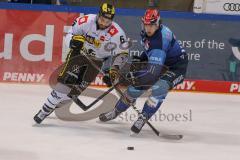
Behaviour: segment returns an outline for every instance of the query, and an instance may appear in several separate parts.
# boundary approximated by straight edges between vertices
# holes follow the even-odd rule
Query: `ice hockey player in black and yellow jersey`
[[[109,67],[104,68],[103,72],[108,71],[113,80],[118,71],[126,61],[128,56],[128,49],[123,47],[126,42],[126,36],[124,32],[120,26],[113,21],[115,14],[115,10],[114,6],[106,3],[104,3],[100,8],[98,15],[91,14],[76,18],[71,28],[66,36],[66,44],[70,50],[67,56],[66,62],[64,64],[58,77],[58,82],[55,87],[50,94],[40,110],[34,117],[35,123],[40,123],[50,114],[51,114],[58,105],[63,102],[69,100],[72,95],[80,95],[83,90],[95,79],[99,71],[90,64],[87,60],[85,56],[92,59],[98,66],[100,69],[103,65],[103,63],[109,60],[112,60]],[[107,83],[111,83],[111,81],[107,81],[108,77],[104,77]],[[108,49],[111,45],[108,44],[115,44],[112,48]]]

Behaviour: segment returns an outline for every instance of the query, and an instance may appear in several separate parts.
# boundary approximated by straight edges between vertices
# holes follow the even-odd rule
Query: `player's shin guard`
[[[34,117],[35,122],[39,124],[49,115],[54,111],[57,105],[63,101],[70,99],[67,95],[68,94],[61,93],[57,91],[53,90],[47,99],[42,108]]]

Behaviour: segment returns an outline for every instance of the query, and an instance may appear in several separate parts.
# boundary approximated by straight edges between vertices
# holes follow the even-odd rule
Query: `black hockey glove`
[[[119,72],[119,68],[116,66],[112,66],[109,71],[110,78],[112,83],[115,83],[119,78],[120,77]]]
[[[135,56],[135,55],[131,57],[132,63],[137,62],[147,62],[148,61],[148,57],[144,51],[140,56]]]
[[[114,67],[110,68],[111,69],[105,71],[105,74],[103,78],[103,82],[108,86],[106,87],[111,87],[113,84],[119,77],[118,71],[119,71],[117,67]]]
[[[80,51],[83,47],[83,46],[85,39],[83,36],[79,35],[73,35],[71,40],[70,43],[70,48],[76,51]]]

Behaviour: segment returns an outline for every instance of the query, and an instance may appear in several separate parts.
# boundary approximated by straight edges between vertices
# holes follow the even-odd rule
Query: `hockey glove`
[[[111,67],[111,69],[109,71],[110,78],[112,83],[114,84],[118,79],[120,77],[119,72],[119,70],[117,66],[115,66]]]
[[[70,48],[76,51],[80,51],[83,47],[83,46],[85,39],[83,36],[79,35],[73,35],[71,40],[70,43]]]

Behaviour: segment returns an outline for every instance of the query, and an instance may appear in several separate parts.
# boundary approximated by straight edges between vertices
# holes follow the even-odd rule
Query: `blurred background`
[[[129,37],[134,40],[134,44],[130,49],[130,55],[139,55],[142,51],[139,33],[141,29],[141,17],[145,8],[153,7],[162,10],[161,14],[164,24],[173,30],[178,39],[186,50],[190,61],[187,74],[187,78],[191,80],[203,80],[212,81],[215,85],[216,81],[227,82],[240,82],[240,34],[239,30],[240,26],[240,0],[0,0],[0,2],[7,2],[5,3],[0,3],[0,20],[7,23],[0,25],[0,82],[1,80],[1,68],[5,73],[9,68],[8,56],[10,57],[12,53],[21,57],[18,48],[6,48],[10,45],[5,45],[5,50],[1,47],[7,40],[11,45],[11,36],[16,37],[20,37],[15,45],[21,45],[21,39],[30,34],[41,33],[45,33],[46,27],[53,24],[55,28],[53,39],[59,43],[52,44],[53,48],[48,52],[57,57],[51,62],[51,67],[46,67],[46,75],[52,72],[48,69],[60,63],[59,59],[64,60],[66,56],[66,52],[64,46],[61,41],[62,37],[65,33],[65,28],[71,25],[74,19],[80,14],[97,13],[96,9],[103,3],[108,3],[113,4],[117,8],[125,13],[126,10],[121,10],[127,8],[129,13],[122,15],[117,15],[115,20],[126,32]],[[240,84],[225,83],[219,86],[229,86],[221,90],[225,92],[235,92],[240,93]],[[26,60],[24,60],[21,68],[34,72],[25,66]],[[197,85],[194,89],[201,90],[201,85]],[[43,46],[37,46],[40,53]],[[5,38],[1,38],[1,33],[5,33]],[[52,12],[42,12],[41,10],[54,11]],[[23,29],[30,33],[23,34]],[[38,73],[38,67],[36,62],[36,73]],[[24,3],[33,4],[33,5],[21,5]],[[220,91],[221,89],[215,89],[213,84],[214,91]],[[2,63],[6,63],[4,71]],[[35,5],[36,4],[50,4],[48,5]],[[15,64],[14,59],[11,63]],[[202,44],[201,47],[196,44]],[[138,11],[142,11],[141,15]],[[24,26],[28,26],[27,30]],[[12,28],[7,26],[14,26]]]

